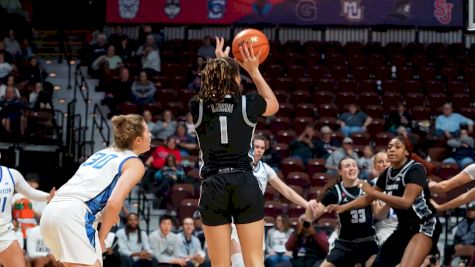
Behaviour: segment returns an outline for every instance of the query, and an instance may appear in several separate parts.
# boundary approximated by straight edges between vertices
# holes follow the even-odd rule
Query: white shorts
[[[0,252],[1,252],[8,248],[13,242],[13,241],[17,240],[17,238],[15,233],[13,229],[14,228],[12,224],[10,223],[7,224],[3,226],[0,226]]]
[[[89,265],[93,265],[98,259],[102,265],[102,252],[97,231],[93,225],[95,218],[88,210],[84,203],[77,201],[52,201],[47,205],[43,211],[40,224],[40,229],[44,240],[54,257],[61,262]]]

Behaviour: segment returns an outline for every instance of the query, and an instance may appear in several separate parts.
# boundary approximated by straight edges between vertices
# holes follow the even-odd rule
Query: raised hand
[[[220,38],[216,37],[216,45],[215,54],[217,58],[229,57],[230,47],[228,46],[226,46],[225,50],[223,50],[225,42],[223,37]]]
[[[261,49],[256,55],[252,46],[247,46],[247,44],[244,44],[239,47],[242,59],[242,61],[236,60],[242,68],[246,70],[249,74],[255,73],[256,71],[260,71],[258,70],[259,64],[259,58],[261,53]]]
[[[55,191],[55,187],[53,187],[49,194],[47,198],[47,203],[48,203],[52,200],[55,195],[56,189]]]

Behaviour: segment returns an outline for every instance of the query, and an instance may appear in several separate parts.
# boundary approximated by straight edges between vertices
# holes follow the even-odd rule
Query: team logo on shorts
[[[174,19],[180,12],[181,11],[180,4],[180,0],[167,0],[164,7],[164,12],[170,19]]]
[[[140,0],[119,0],[119,14],[121,18],[126,19],[134,19],[136,16],[139,8]]]
[[[361,22],[364,18],[364,6],[362,6],[362,0],[340,0],[341,6],[341,11],[340,15],[344,17],[347,21],[352,22]]]
[[[445,25],[451,23],[452,19],[452,10],[454,5],[453,3],[449,3],[448,4],[446,0],[438,0],[434,1],[434,15],[436,18],[440,23]]]
[[[296,13],[297,18],[303,21],[312,21],[317,19],[317,12],[318,10],[317,5],[315,0],[299,0],[296,5],[295,13]]]
[[[226,10],[226,6],[227,0],[208,0],[208,18],[211,19],[219,19],[223,18]]]

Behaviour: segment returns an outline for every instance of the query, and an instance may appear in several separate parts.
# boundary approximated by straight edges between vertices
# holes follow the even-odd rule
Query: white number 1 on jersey
[[[219,116],[220,124],[220,128],[221,144],[228,144],[228,139],[227,122],[227,117],[225,116]]]

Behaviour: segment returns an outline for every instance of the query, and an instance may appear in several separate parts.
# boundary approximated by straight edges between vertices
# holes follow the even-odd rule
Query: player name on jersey
[[[223,112],[227,113],[231,113],[233,112],[234,104],[228,103],[218,103],[214,104],[211,104],[210,106],[213,113]]]

